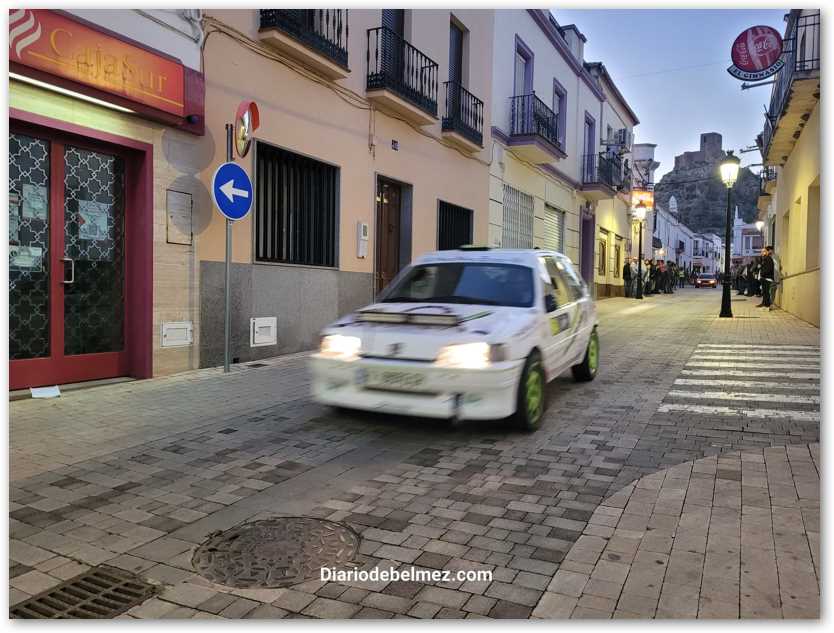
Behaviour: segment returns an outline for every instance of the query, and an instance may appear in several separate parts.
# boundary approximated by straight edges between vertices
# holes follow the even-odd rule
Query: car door
[[[572,301],[570,333],[563,352],[566,358],[573,358],[577,355],[582,355],[587,345],[588,338],[594,326],[594,306],[589,293],[582,279],[568,258],[558,255],[554,260],[559,277],[564,283]]]
[[[543,294],[546,328],[543,333],[542,347],[544,351],[544,364],[549,376],[553,377],[563,364],[564,347],[569,338],[570,333],[571,313],[575,307],[572,303],[565,284],[559,280],[557,267],[552,257],[543,255],[538,257],[540,274],[544,288]]]

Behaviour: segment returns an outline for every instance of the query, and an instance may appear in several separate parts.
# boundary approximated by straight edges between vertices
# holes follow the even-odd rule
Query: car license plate
[[[398,370],[376,369],[361,369],[357,371],[356,381],[358,385],[368,388],[372,388],[411,391],[419,391],[422,387],[425,381],[425,375],[418,373]]]

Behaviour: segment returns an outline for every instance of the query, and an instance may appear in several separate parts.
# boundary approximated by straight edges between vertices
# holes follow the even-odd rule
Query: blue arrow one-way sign
[[[253,188],[250,178],[242,168],[233,162],[228,162],[219,166],[214,175],[211,190],[215,205],[224,216],[231,220],[239,220],[245,217],[251,209],[253,197]]]

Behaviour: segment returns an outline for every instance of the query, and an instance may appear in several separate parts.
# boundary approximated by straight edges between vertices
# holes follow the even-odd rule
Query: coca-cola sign
[[[734,77],[747,81],[756,81],[764,79],[778,72],[785,65],[782,58],[783,44],[782,38],[778,31],[769,26],[759,25],[747,29],[736,38],[731,48],[731,57],[733,64],[727,70]]]

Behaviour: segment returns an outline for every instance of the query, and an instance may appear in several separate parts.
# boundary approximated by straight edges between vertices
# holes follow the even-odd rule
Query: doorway
[[[580,258],[580,267],[581,275],[590,288],[594,289],[594,261],[595,239],[595,216],[586,210],[583,210],[581,215],[580,234],[581,245]]]
[[[146,333],[144,310],[129,310],[149,288],[150,277],[140,279],[136,266],[149,262],[149,255],[138,256],[145,234],[133,233],[133,243],[127,238],[140,220],[127,221],[128,209],[143,189],[135,156],[113,145],[91,143],[89,138],[65,136],[49,130],[12,127],[9,137],[9,352],[11,389],[52,384],[61,384],[127,375],[146,376],[149,348],[140,352],[136,339]],[[134,248],[133,266],[128,266],[128,247]]]
[[[402,220],[402,186],[398,183],[379,176],[377,181],[376,212],[376,232],[375,237],[376,245],[375,288],[376,294],[387,286],[400,270],[401,266],[400,248]]]

